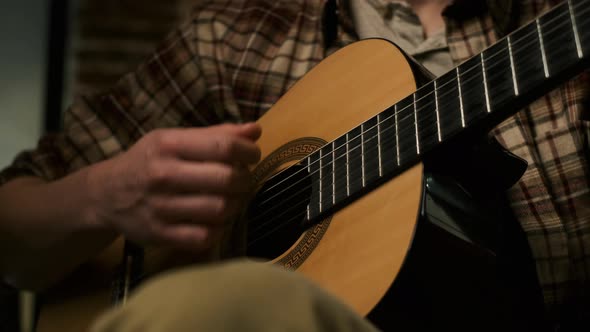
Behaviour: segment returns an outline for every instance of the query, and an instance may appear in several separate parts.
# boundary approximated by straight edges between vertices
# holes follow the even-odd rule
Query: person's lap
[[[297,273],[267,264],[238,260],[224,263],[191,267],[167,273],[148,282],[137,290],[124,307],[111,310],[99,318],[90,331],[95,332],[115,332],[142,331],[149,332],[172,331],[328,331],[378,331],[374,326],[333,297]]]

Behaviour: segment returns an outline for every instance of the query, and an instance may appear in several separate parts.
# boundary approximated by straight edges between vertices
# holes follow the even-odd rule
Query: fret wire
[[[466,124],[465,123],[464,106],[463,101],[461,83],[459,69],[459,67],[457,67],[456,70],[457,81],[458,87],[458,92],[460,105],[461,119],[461,123],[463,128],[465,128]]]
[[[487,77],[483,52],[481,54],[480,52],[481,63],[483,76],[484,90],[485,97],[486,101],[486,109],[488,113],[491,113],[490,100],[487,81]]]
[[[543,65],[544,73],[546,78],[549,78],[549,72],[545,50],[541,28],[539,21],[539,19],[536,19],[536,25],[538,36],[540,49],[541,51]]]
[[[414,115],[415,121],[414,120],[415,125],[415,129],[416,145],[416,150],[418,155],[420,155],[420,147],[419,136],[418,125],[417,110],[416,93],[413,94],[414,111]]]
[[[323,196],[322,198],[323,186],[322,184],[323,180],[323,153],[323,149],[319,149],[319,182],[318,180],[319,186],[319,200],[318,204],[319,208],[319,213],[323,212],[322,211],[322,206]]]
[[[361,177],[362,187],[364,188],[366,183],[365,182],[365,159],[364,142],[365,124],[363,124],[365,123],[361,124],[361,132],[360,136],[361,140]]]
[[[582,49],[575,18],[573,6],[571,2],[571,0],[568,0],[568,6],[570,17],[572,23],[572,27],[574,35],[578,57],[579,58],[581,59],[584,55]]]
[[[378,151],[378,165],[379,177],[383,177],[382,162],[382,155],[381,136],[381,114],[377,114],[377,131]]]
[[[400,164],[400,157],[399,138],[398,118],[398,104],[395,104],[394,107],[395,122],[396,140],[396,147],[397,163],[398,167]]]
[[[515,95],[518,96],[519,94],[518,86],[517,81],[513,57],[510,34],[507,37],[508,50],[509,52],[509,57],[512,75]]]
[[[311,203],[307,205],[306,209],[307,219],[308,221],[311,220],[311,216],[310,205],[314,203],[313,202],[309,202]],[[305,158],[307,159],[308,166],[307,168],[310,175],[310,178],[313,174],[311,170],[311,158],[309,157]]]
[[[435,104],[435,109],[437,121],[437,127],[438,141],[441,142],[442,142],[442,138],[440,120],[439,110],[438,93],[437,84],[437,80],[432,81],[434,82]]]
[[[335,141],[332,141],[331,146],[332,144],[332,204],[335,205],[336,203],[336,176],[335,178],[336,169],[335,164],[336,166],[336,155],[335,151],[336,149],[335,145]]]
[[[350,196],[350,158],[349,139],[349,133],[346,133],[346,144],[345,142],[346,148],[346,186],[347,196]]]

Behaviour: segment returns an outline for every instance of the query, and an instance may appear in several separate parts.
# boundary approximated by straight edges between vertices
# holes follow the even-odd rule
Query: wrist
[[[90,166],[82,170],[82,174],[84,186],[87,190],[85,192],[84,203],[81,204],[82,208],[82,217],[86,225],[91,229],[99,231],[108,231],[115,232],[114,228],[109,224],[104,216],[104,203],[106,195],[109,195],[109,191],[106,187],[108,183],[108,175],[105,174],[108,168],[104,164],[108,163],[108,161],[104,161]]]

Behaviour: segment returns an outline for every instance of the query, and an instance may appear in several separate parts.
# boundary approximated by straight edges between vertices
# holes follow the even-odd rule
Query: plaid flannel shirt
[[[156,128],[182,126],[205,126],[222,122],[242,122],[255,120],[271,107],[294,83],[332,51],[357,39],[345,3],[305,0],[282,1],[270,0],[210,0],[197,3],[189,20],[172,32],[151,57],[104,94],[78,98],[65,114],[63,132],[43,137],[35,150],[20,154],[11,166],[0,173],[0,185],[17,176],[30,175],[39,176],[49,181],[57,179],[88,165],[115,156],[128,148],[144,134]],[[529,167],[520,182],[508,191],[512,207],[529,240],[546,304],[551,308],[588,296],[590,276],[590,207],[588,153],[589,119],[587,78],[581,75],[533,103],[523,111],[502,123],[492,133],[513,152],[528,161]],[[458,64],[481,51],[511,29],[530,20],[555,4],[547,0],[501,1],[471,1],[458,1],[446,11],[447,37],[453,61]],[[339,7],[336,21],[329,20],[325,8]]]

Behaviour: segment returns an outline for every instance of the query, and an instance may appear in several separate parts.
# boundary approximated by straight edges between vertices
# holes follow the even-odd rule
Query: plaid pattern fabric
[[[195,8],[191,19],[172,32],[153,55],[134,72],[126,76],[108,92],[97,96],[78,98],[64,116],[64,132],[43,138],[35,151],[22,153],[0,176],[0,184],[17,175],[32,174],[51,181],[88,165],[113,156],[125,150],[147,132],[156,128],[182,126],[202,126],[224,122],[241,122],[255,120],[274,104],[286,90],[324,57],[321,13],[323,4],[317,1],[218,1],[201,1]]]
[[[500,124],[493,132],[496,138],[511,151],[526,160],[529,166],[523,177],[508,193],[512,208],[526,234],[536,263],[539,280],[549,312],[557,316],[587,315],[590,285],[590,204],[588,154],[588,136],[590,128],[590,111],[587,106],[589,82],[586,75],[581,75],[531,104],[524,110]],[[457,64],[480,52],[498,38],[493,22],[489,16],[484,15],[461,21],[450,21],[448,40],[452,55]],[[559,1],[526,0],[518,3],[518,25],[525,24],[549,9]],[[578,313],[563,313],[571,310],[579,310]]]
[[[72,62],[73,92],[85,94],[89,91],[100,91],[113,85],[122,75],[135,69],[138,63],[152,53],[155,45],[161,41],[169,31],[177,25],[181,18],[185,18],[193,4],[195,0],[146,0],[136,1],[104,0],[100,1],[90,0],[78,0],[76,5],[75,20],[76,30],[72,32],[71,53]]]
[[[223,122],[241,122],[255,120],[267,110],[300,78],[330,52],[357,39],[344,2],[339,4],[338,26],[323,12],[324,1],[299,0],[287,1],[263,0],[236,1],[226,0],[200,1],[195,8],[190,20],[173,32],[152,56],[133,73],[125,77],[110,91],[101,95],[79,98],[65,115],[65,132],[43,138],[36,150],[21,154],[10,167],[0,173],[0,184],[20,175],[34,175],[53,180],[124,151],[145,133],[156,128],[180,126],[203,126]],[[516,216],[527,234],[535,259],[546,302],[550,308],[587,295],[590,271],[590,219],[589,170],[587,162],[589,125],[587,79],[582,75],[545,96],[496,128],[493,133],[505,146],[528,161],[530,166],[522,179],[509,193]],[[549,1],[539,0],[516,1],[488,1],[489,12],[479,1],[457,1],[455,5],[469,7],[471,13],[452,7],[447,11],[448,40],[452,58],[458,64],[490,45],[513,24],[522,24],[550,7]]]

